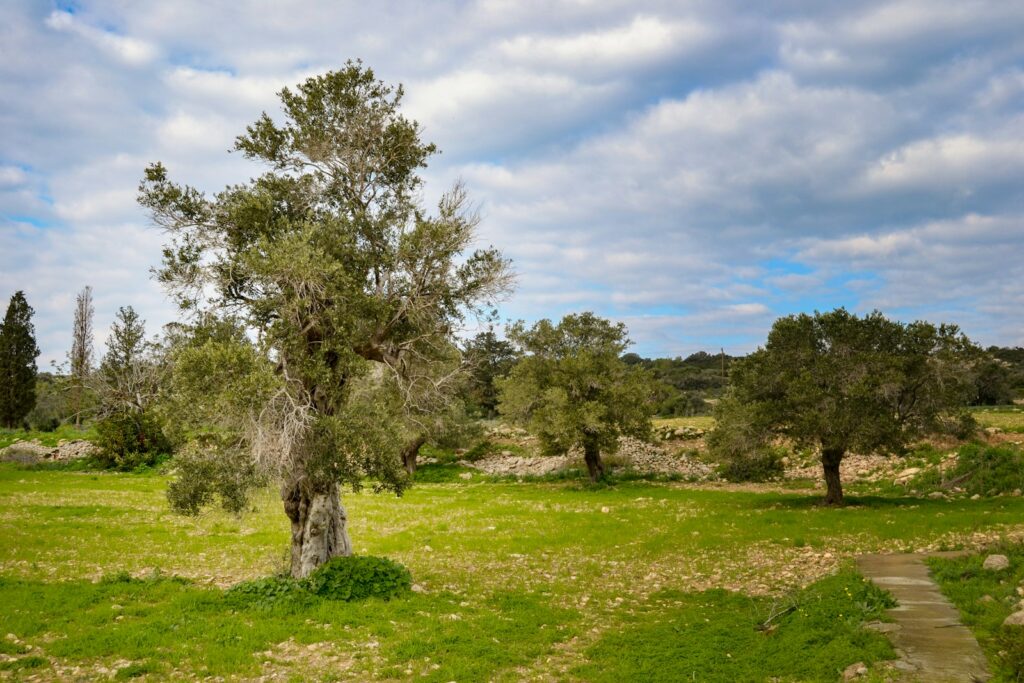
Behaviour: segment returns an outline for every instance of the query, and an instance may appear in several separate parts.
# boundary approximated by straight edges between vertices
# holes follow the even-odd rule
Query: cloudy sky
[[[69,343],[75,292],[88,283],[94,288],[99,347],[118,305],[135,305],[154,330],[174,317],[174,308],[149,276],[164,239],[135,204],[137,182],[149,161],[162,160],[176,178],[212,191],[260,172],[228,151],[235,136],[264,110],[277,115],[276,90],[359,57],[386,81],[406,85],[406,110],[443,151],[426,172],[426,202],[461,176],[483,213],[482,241],[500,247],[515,263],[520,286],[502,310],[503,317],[534,319],[588,309],[627,322],[639,353],[652,356],[686,355],[700,349],[752,350],[778,315],[844,305],[856,311],[881,310],[894,318],[954,321],[983,344],[1024,345],[1024,4],[1016,0],[862,2],[816,0],[656,2],[610,0],[435,2],[50,2],[5,0],[0,13],[0,299],[22,288],[35,309],[43,363],[63,358]]]

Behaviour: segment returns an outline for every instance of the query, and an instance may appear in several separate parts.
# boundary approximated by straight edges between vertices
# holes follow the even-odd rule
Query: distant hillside
[[[709,401],[720,397],[727,386],[729,369],[732,363],[740,358],[723,354],[700,351],[685,358],[673,358],[646,359],[634,353],[625,354],[622,359],[628,364],[641,366],[651,371],[654,376],[663,386],[663,396],[659,403],[657,414],[665,416],[684,416],[710,413],[711,407]]]

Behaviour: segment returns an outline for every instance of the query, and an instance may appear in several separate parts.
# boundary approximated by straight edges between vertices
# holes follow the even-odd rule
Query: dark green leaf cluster
[[[92,458],[100,467],[128,471],[141,467],[154,465],[163,457],[170,455],[172,448],[170,443],[163,431],[160,421],[151,411],[122,411],[108,416],[96,422],[98,454]]]
[[[507,375],[519,360],[520,354],[512,343],[497,336],[491,326],[465,343],[464,350],[465,359],[470,373],[470,379],[468,387],[468,401],[475,413],[491,419],[496,416],[499,399],[497,380]]]
[[[826,313],[802,314],[776,320],[765,346],[736,364],[731,372],[732,394],[719,408],[719,430],[734,430],[740,422],[751,437],[781,435],[800,445],[842,453],[852,449],[863,451],[898,451],[913,437],[938,428],[941,417],[964,406],[972,393],[971,363],[977,356],[977,348],[953,326],[917,322],[906,324],[889,320],[877,311],[861,318],[841,309]]]
[[[399,596],[410,591],[412,583],[411,575],[406,567],[387,558],[368,556],[336,557],[320,567],[306,579],[305,583],[308,590],[315,595],[333,600],[350,601],[365,599],[371,597],[386,599]]]
[[[280,576],[262,578],[237,584],[226,591],[226,598],[233,603],[267,608],[283,603],[306,603],[315,597],[323,599],[349,602],[375,598],[389,600],[409,593],[412,585],[411,574],[405,566],[388,558],[372,556],[349,556],[334,558],[320,567],[307,578],[302,579]]]
[[[764,482],[779,479],[784,475],[785,467],[782,459],[788,454],[784,448],[776,446],[764,446],[753,450],[733,454],[732,456],[722,460],[719,466],[719,472],[723,479],[732,482]]]
[[[22,291],[18,291],[12,296],[0,329],[0,426],[11,428],[19,427],[36,404],[37,358],[40,352],[37,346],[32,321],[33,309],[29,306]]]
[[[606,452],[616,452],[621,434],[647,438],[651,428],[653,384],[648,374],[641,368],[625,364],[620,357],[629,343],[624,325],[612,323],[589,313],[565,316],[557,326],[544,319],[528,329],[522,321],[510,327],[508,337],[525,355],[504,379],[497,380],[501,398],[500,409],[503,414],[527,426],[538,437],[545,453],[563,453],[576,446]]]

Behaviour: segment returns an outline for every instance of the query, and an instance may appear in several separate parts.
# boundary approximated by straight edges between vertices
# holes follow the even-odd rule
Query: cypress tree
[[[22,291],[18,291],[12,296],[0,329],[0,425],[10,428],[18,427],[35,405],[36,399],[37,358],[40,352],[37,346],[31,318],[34,311],[28,304]]]

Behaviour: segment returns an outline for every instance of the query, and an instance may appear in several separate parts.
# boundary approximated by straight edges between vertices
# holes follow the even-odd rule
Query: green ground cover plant
[[[986,653],[995,675],[994,681],[1016,682],[1024,681],[1024,628],[1002,625],[1008,615],[1017,610],[1022,597],[1018,590],[1024,583],[1024,545],[1009,545],[995,548],[990,552],[1005,554],[1010,561],[1009,569],[997,571],[983,569],[982,565],[988,553],[949,559],[936,558],[929,561],[933,576],[939,584],[943,592],[960,610],[964,622],[975,634]]]
[[[533,677],[586,680],[583,667],[602,658],[601,639],[675,617],[658,609],[686,611],[707,604],[707,618],[720,626],[706,632],[683,629],[676,635],[698,651],[709,651],[705,634],[735,631],[737,638],[748,638],[751,622],[777,598],[826,577],[859,552],[959,546],[981,534],[998,534],[1020,527],[1024,509],[1022,498],[938,501],[910,497],[850,495],[848,508],[819,507],[811,491],[772,486],[699,488],[683,483],[617,482],[594,488],[579,480],[529,483],[455,479],[449,483],[419,482],[396,501],[366,493],[346,495],[356,553],[389,558],[410,568],[413,590],[399,599],[344,602],[308,594],[277,597],[269,579],[284,570],[289,531],[274,490],[260,493],[241,517],[215,511],[189,519],[170,512],[165,498],[168,478],[158,474],[49,471],[1,464],[0,473],[0,642],[8,632],[18,639],[0,645],[8,670],[37,673],[43,678],[117,676],[254,677],[273,673],[305,679],[521,680]],[[257,600],[230,593],[232,585],[263,580]],[[823,592],[845,601],[839,583]],[[747,620],[731,621],[740,604]],[[809,623],[786,630],[810,633]],[[705,590],[728,590],[709,599]],[[858,658],[871,659],[872,644]]]

